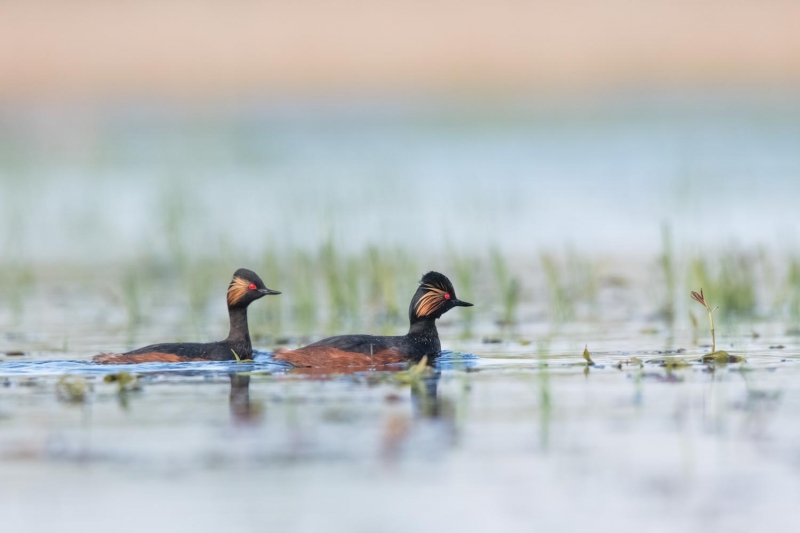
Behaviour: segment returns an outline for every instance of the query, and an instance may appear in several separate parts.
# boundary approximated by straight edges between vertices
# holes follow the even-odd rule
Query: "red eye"
[[[250,284],[249,287],[250,290],[256,290],[256,285],[254,284]]]
[[[445,293],[444,298],[447,300],[449,300],[451,297],[449,293]]]

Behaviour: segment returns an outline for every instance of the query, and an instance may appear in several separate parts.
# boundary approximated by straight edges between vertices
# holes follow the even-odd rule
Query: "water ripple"
[[[0,364],[0,376],[28,375],[33,376],[49,376],[66,374],[105,375],[124,371],[142,374],[168,373],[185,376],[212,374],[225,374],[247,372],[269,373],[286,371],[293,368],[290,364],[272,359],[272,352],[264,351],[254,351],[254,361],[237,362],[233,361],[207,361],[172,363],[159,362],[132,364],[102,365],[86,360],[37,360],[5,361]],[[480,358],[471,354],[447,351],[443,351],[435,365],[441,369],[461,369],[475,366]]]

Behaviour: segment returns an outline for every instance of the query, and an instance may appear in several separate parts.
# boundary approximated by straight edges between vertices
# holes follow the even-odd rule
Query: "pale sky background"
[[[794,248],[800,240],[795,211],[800,199],[800,2],[773,0],[540,0],[441,0],[239,1],[181,0],[95,1],[7,0],[0,3],[0,197],[4,229],[0,247],[16,257],[126,257],[163,248],[165,202],[181,197],[188,207],[187,232],[201,250],[217,251],[210,243],[315,247],[333,234],[355,249],[377,242],[430,250],[503,248],[528,253],[550,248],[653,254],[660,250],[662,226],[670,225],[679,244]]]
[[[430,1],[302,0],[297,2],[240,0],[231,2],[186,0],[97,1],[7,0],[0,4],[0,100],[77,100],[173,97],[181,100],[276,95],[422,92],[439,93],[585,90],[635,85],[735,84],[752,86],[793,85],[800,81],[800,3],[780,0],[605,0],[546,0],[534,2],[515,0]]]

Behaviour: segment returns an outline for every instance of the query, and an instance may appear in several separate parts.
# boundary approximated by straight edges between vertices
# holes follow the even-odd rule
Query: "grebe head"
[[[229,286],[227,294],[227,302],[229,308],[240,307],[246,307],[255,300],[267,295],[271,295],[282,294],[278,291],[267,288],[259,276],[252,271],[244,268],[239,268],[234,274]]]
[[[420,281],[420,285],[411,302],[409,310],[409,315],[411,322],[429,318],[437,319],[451,309],[458,306],[465,307],[472,307],[472,303],[459,300],[456,296],[453,285],[446,276],[438,272],[431,271],[424,275]]]

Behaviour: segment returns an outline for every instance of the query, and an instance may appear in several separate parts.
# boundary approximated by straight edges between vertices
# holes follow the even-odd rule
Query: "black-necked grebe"
[[[409,307],[410,328],[408,334],[400,336],[345,335],[327,338],[299,349],[288,351],[280,350],[275,353],[275,360],[288,362],[299,367],[363,367],[378,366],[409,361],[416,362],[426,356],[430,359],[437,357],[442,352],[435,321],[446,312],[457,306],[468,307],[474,305],[457,299],[453,285],[447,277],[437,272],[429,272],[422,277],[419,287],[413,297]]]
[[[208,343],[169,343],[152,345],[122,354],[101,354],[93,358],[93,362],[105,364],[122,364],[152,362],[222,361],[240,359],[252,359],[252,351],[247,318],[247,307],[253,302],[267,295],[281,294],[279,291],[268,289],[258,275],[247,269],[239,269],[234,274],[227,292],[227,301],[230,320],[230,329],[228,337],[223,341]]]

